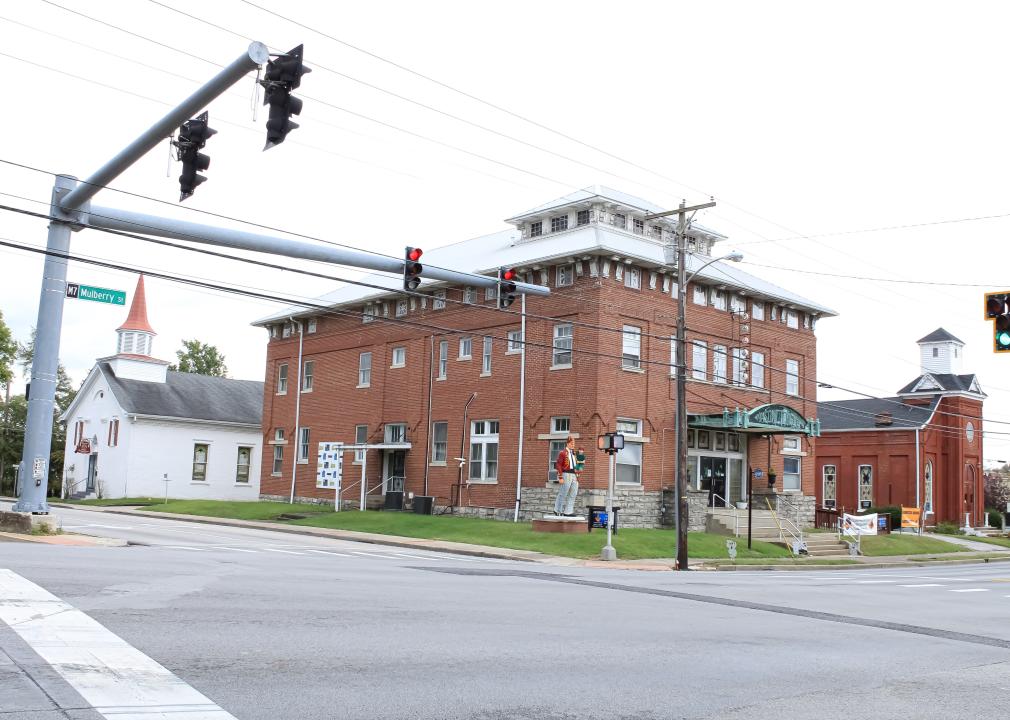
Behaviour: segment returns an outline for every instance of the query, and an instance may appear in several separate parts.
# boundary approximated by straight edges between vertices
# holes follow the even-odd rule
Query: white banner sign
[[[843,533],[850,536],[863,535],[877,535],[877,521],[878,514],[857,515],[843,514],[842,529]]]
[[[320,442],[317,460],[317,488],[339,488],[342,478],[343,456],[343,443]]]

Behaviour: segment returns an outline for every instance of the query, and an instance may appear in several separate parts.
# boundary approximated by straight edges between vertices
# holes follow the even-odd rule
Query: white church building
[[[117,331],[116,355],[98,359],[77,395],[61,420],[68,425],[63,474],[65,496],[81,498],[161,497],[196,499],[258,500],[260,488],[261,423],[264,383],[169,371],[168,362],[152,357],[152,341],[156,334],[148,322],[144,278],[140,276],[126,322]]]

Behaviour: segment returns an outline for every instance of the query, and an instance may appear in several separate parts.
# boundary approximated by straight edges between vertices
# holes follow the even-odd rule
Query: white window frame
[[[306,325],[307,329],[306,330],[307,334],[312,334],[316,333],[317,329],[317,320],[315,317],[307,318]]]
[[[574,338],[573,325],[570,323],[559,323],[554,325],[553,332],[552,355],[552,369],[572,367]]]
[[[708,298],[707,287],[695,284],[693,287],[693,304],[701,306],[708,306]]]
[[[614,213],[612,222],[613,226],[618,227],[622,229],[627,229],[627,218],[626,214],[620,213]]]
[[[408,300],[405,298],[397,300],[395,311],[395,317],[403,317],[407,315],[408,311]]]
[[[638,419],[624,418],[618,417],[615,426],[616,431],[625,436],[625,449],[617,453],[616,457],[617,471],[615,475],[615,484],[631,487],[640,487],[642,483],[643,456],[644,444],[642,434],[642,420]],[[630,481],[621,479],[621,465],[636,468],[637,481]],[[621,462],[628,459],[637,454],[637,463],[631,462]]]
[[[463,302],[466,304],[476,304],[477,300],[477,294],[475,286],[465,286],[463,293]]]
[[[838,505],[837,500],[837,466],[834,464],[825,464],[822,468],[822,507],[829,509],[837,509]],[[830,499],[828,496],[828,483],[829,475],[832,481],[832,491]],[[829,500],[833,502],[830,506],[828,503]]]
[[[758,320],[763,321],[765,318],[765,304],[763,301],[751,300],[751,316],[753,320]]]
[[[726,291],[716,288],[712,288],[711,293],[711,304],[716,310],[727,311],[727,295]]]
[[[432,448],[431,465],[445,466],[447,462],[448,430],[448,421],[434,421],[432,424]],[[441,429],[442,439],[438,440],[440,428]]]
[[[641,342],[642,338],[642,330],[640,326],[627,325],[623,325],[622,330],[622,369],[629,370],[641,370],[642,364]]]
[[[272,476],[281,476],[283,469],[283,453],[284,445],[274,445],[273,448]]]
[[[459,345],[458,360],[470,360],[472,357],[472,337],[468,336],[459,338]]]
[[[670,341],[670,365],[669,372],[670,376],[676,376],[678,371],[677,356],[677,349],[678,345],[676,336],[671,336]]]
[[[391,368],[401,368],[406,366],[406,346],[397,346],[392,348],[391,355]]]
[[[589,210],[579,210],[576,214],[576,226],[581,226],[590,224],[591,219],[591,215]]]
[[[439,342],[438,371],[437,379],[442,380],[446,380],[447,374],[448,342],[446,339]]]
[[[297,460],[299,464],[307,464],[309,459],[310,447],[310,442],[311,432],[309,427],[301,427],[299,430],[298,447],[297,452]]]
[[[856,480],[857,488],[857,509],[863,509],[864,494],[868,496],[864,499],[869,503],[866,507],[873,507],[874,479],[873,466],[869,464],[861,464],[857,466],[857,476]],[[864,467],[869,470],[868,477],[869,481],[865,486],[862,482],[863,472]],[[869,491],[867,493],[863,493],[864,487]]]
[[[522,339],[522,330],[510,330],[507,334],[506,354],[516,354],[521,353],[523,344]]]
[[[292,334],[292,328],[290,322],[285,322],[282,327],[282,338],[289,338]]]
[[[708,349],[707,342],[698,340],[690,341],[692,348],[692,363],[691,376],[693,380],[707,381],[708,377]]]
[[[440,310],[446,307],[446,289],[441,289],[439,290],[435,290],[433,294],[433,305],[432,303],[433,310]]]
[[[236,472],[235,483],[244,485],[249,484],[251,471],[253,446],[245,445],[239,445],[237,449],[236,464]],[[246,462],[242,463],[243,457],[243,451],[246,451]]]
[[[543,232],[543,221],[537,221],[530,224],[530,237],[535,237],[542,236]]]
[[[473,420],[470,426],[470,449],[467,476],[469,484],[496,484],[498,480],[500,460],[499,455],[499,422],[495,420]],[[494,460],[488,460],[489,454],[494,454]],[[491,446],[495,447],[493,453],[488,452]],[[475,466],[479,470],[475,476],[474,472]]]
[[[557,216],[551,218],[551,232],[560,232],[568,229],[568,214]]]
[[[367,443],[368,430],[368,425],[364,424],[357,424],[355,427],[355,438],[354,443],[358,445],[365,444]],[[354,450],[354,459],[352,464],[360,464],[364,463],[366,450],[362,448]]]
[[[492,367],[492,362],[493,340],[491,336],[486,336],[483,338],[482,351],[482,365],[481,376],[487,376],[491,375]]]
[[[934,467],[931,459],[927,459],[925,464],[924,473],[924,483],[923,510],[926,515],[934,514],[933,505],[934,483]]]
[[[727,350],[726,346],[718,345],[713,345],[712,349],[713,363],[713,371],[712,382],[717,383],[726,384],[728,379],[727,370],[728,363],[727,360]]]
[[[303,363],[302,379],[301,384],[301,392],[306,393],[311,393],[313,389],[314,375],[314,360],[304,360]]]
[[[359,358],[358,381],[357,388],[369,388],[371,383],[372,363],[372,351],[359,353]]]
[[[288,379],[288,363],[282,363],[278,365],[277,374],[277,380],[276,395],[287,395]]]
[[[744,314],[747,310],[747,305],[746,298],[743,297],[734,293],[730,295],[730,300],[729,305],[730,311],[736,314]]]
[[[798,456],[788,456],[783,459],[783,470],[782,487],[784,492],[799,492],[802,488],[802,457]],[[796,472],[787,471],[788,466],[795,464]],[[791,482],[786,478],[795,478],[795,487],[790,487]]]
[[[575,277],[575,266],[573,262],[569,264],[557,266],[555,272],[556,278],[556,287],[568,287],[574,285]]]
[[[799,396],[799,361],[796,359],[786,359],[785,364],[786,386],[785,391],[787,395],[795,396]]]
[[[745,351],[743,348],[732,348],[731,353],[732,358],[731,379],[731,383],[736,386],[746,386],[746,360],[744,355]]]
[[[373,322],[378,313],[376,305],[365,305],[363,309],[362,316],[362,323],[369,323]]]
[[[191,480],[192,482],[207,483],[208,479],[209,452],[210,442],[194,442]],[[199,461],[199,448],[203,448],[203,460]]]
[[[765,389],[765,357],[764,352],[751,352],[751,387]]]
[[[796,311],[791,309],[785,311],[787,328],[795,329],[799,329],[799,322],[798,315]]]
[[[498,295],[498,288],[496,284],[492,286],[487,286],[485,289],[485,300],[489,301],[497,299]]]
[[[556,416],[551,418],[550,432],[546,438],[548,442],[548,482],[557,482],[557,472],[554,464],[558,455],[565,447],[567,438],[570,433],[570,417],[566,416]]]
[[[632,228],[634,233],[644,235],[645,229],[644,220],[639,218],[633,218],[633,224]]]
[[[402,422],[384,423],[383,433],[384,443],[407,443],[407,423]]]
[[[638,267],[629,266],[625,269],[624,280],[624,284],[626,288],[633,289],[641,289],[641,271]]]
[[[551,418],[551,434],[562,435],[568,436],[571,431],[571,421],[569,416],[555,416]]]

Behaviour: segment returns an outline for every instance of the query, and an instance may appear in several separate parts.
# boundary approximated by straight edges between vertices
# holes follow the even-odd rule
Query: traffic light
[[[300,126],[290,120],[291,116],[300,114],[303,104],[302,100],[291,95],[291,91],[299,87],[301,76],[312,71],[303,65],[303,45],[299,45],[287,53],[276,56],[268,62],[264,78],[261,82],[265,89],[264,105],[270,105],[269,117],[267,123],[267,139],[264,150],[268,149],[283,142],[288,132]]]
[[[208,138],[218,132],[209,127],[209,115],[206,111],[193,119],[187,120],[179,129],[177,138],[173,143],[177,149],[177,159],[183,163],[182,173],[179,177],[180,187],[180,202],[192,195],[200,184],[205,182],[207,178],[196,173],[208,170],[210,162],[209,156],[199,152],[205,145]]]
[[[514,269],[500,267],[498,271],[498,306],[500,310],[508,307],[515,301],[517,292],[516,281],[518,274]]]
[[[423,253],[422,249],[410,247],[406,247],[403,274],[403,288],[407,291],[413,291],[420,285],[423,266],[418,262]]]
[[[1010,290],[985,294],[985,317],[993,321],[994,352],[1010,352]]]

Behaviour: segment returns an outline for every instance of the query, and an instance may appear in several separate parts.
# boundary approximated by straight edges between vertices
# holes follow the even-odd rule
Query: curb
[[[992,557],[990,558],[964,559],[953,558],[949,560],[940,559],[912,561],[890,562],[858,563],[839,565],[724,565],[701,567],[696,569],[710,571],[782,571],[835,570],[882,569],[895,568],[928,567],[955,565],[982,564],[991,563],[1010,562],[1010,557]]]

